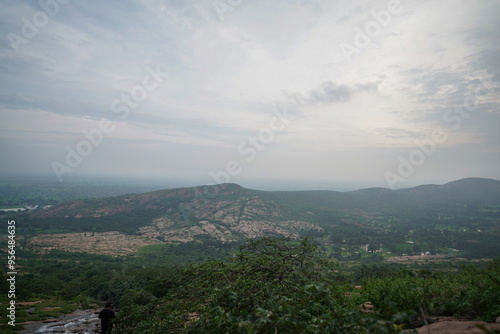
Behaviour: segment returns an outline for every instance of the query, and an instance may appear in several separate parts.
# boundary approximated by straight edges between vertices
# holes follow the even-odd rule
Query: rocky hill
[[[500,180],[470,178],[439,185],[426,185],[408,189],[392,190],[381,188],[373,188],[347,192],[325,191],[262,191],[247,189],[235,184],[228,184],[164,190],[140,194],[133,194],[101,199],[81,200],[66,202],[32,214],[26,224],[31,228],[42,231],[49,229],[64,232],[105,232],[114,231],[141,236],[163,242],[187,242],[211,239],[226,242],[236,241],[269,235],[313,235],[328,242],[357,243],[361,244],[390,238],[392,234],[403,242],[408,230],[424,232],[441,231],[439,238],[448,238],[443,229],[450,232],[463,231],[470,233],[467,240],[483,240],[485,236],[476,231],[490,231],[494,236],[500,233]],[[451,244],[464,246],[462,242],[454,239]]]
[[[223,241],[231,241],[268,235],[298,235],[305,230],[322,230],[322,228],[310,222],[286,219],[288,215],[284,207],[276,202],[259,195],[258,191],[245,189],[235,184],[217,185],[217,196],[207,195],[207,187],[184,188],[159,191],[141,194],[134,194],[96,200],[81,200],[62,203],[37,213],[31,219],[39,226],[48,225],[59,229],[80,227],[81,230],[97,230],[102,231],[115,230],[142,235],[151,238],[172,242],[188,242],[203,235]]]

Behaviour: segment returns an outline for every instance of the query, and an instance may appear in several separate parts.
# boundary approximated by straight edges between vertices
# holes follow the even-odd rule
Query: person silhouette
[[[111,302],[107,302],[104,309],[102,309],[99,313],[98,318],[101,319],[101,328],[102,334],[110,334],[112,329],[113,325],[112,319],[115,318],[115,313],[112,308],[114,306]]]

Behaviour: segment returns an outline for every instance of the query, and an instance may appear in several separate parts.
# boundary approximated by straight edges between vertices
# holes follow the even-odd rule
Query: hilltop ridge
[[[370,188],[347,192],[329,191],[266,191],[247,189],[233,183],[208,186],[169,189],[139,194],[130,194],[101,199],[74,200],[32,213],[26,224],[41,231],[50,229],[68,233],[75,232],[107,232],[116,231],[168,243],[203,242],[207,240],[230,242],[266,236],[297,236],[312,235],[323,240],[326,246],[349,243],[361,245],[371,243],[394,251],[405,248],[399,245],[409,241],[421,240],[418,249],[434,249],[441,244],[454,249],[470,249],[491,246],[491,253],[500,252],[499,246],[488,239],[500,236],[500,181],[491,179],[468,178],[441,185],[424,185],[412,188],[393,190],[382,188]],[[409,230],[413,232],[412,239],[407,235]]]

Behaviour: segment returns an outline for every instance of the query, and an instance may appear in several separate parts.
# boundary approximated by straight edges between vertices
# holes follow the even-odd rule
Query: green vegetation
[[[207,332],[242,333],[267,332],[293,332],[392,333],[422,325],[424,317],[446,315],[474,318],[490,321],[500,314],[500,259],[470,264],[472,259],[494,259],[500,256],[500,207],[497,190],[484,193],[467,181],[467,186],[473,190],[469,196],[459,193],[460,187],[450,188],[422,187],[396,193],[385,189],[369,189],[351,193],[328,192],[264,192],[244,189],[236,185],[226,185],[219,195],[195,209],[187,210],[188,218],[179,211],[179,204],[193,204],[203,187],[170,190],[138,195],[126,195],[103,199],[88,199],[55,205],[52,209],[6,213],[0,219],[16,219],[16,263],[19,273],[16,283],[16,301],[44,301],[33,306],[21,306],[15,322],[53,317],[80,308],[102,307],[104,301],[111,300],[120,308],[117,333],[179,332],[202,333]],[[173,231],[192,229],[233,233],[227,242],[213,234],[198,234],[184,242],[167,240],[168,234],[156,234],[158,240],[166,243],[143,247],[134,255],[118,257],[75,252],[69,253],[55,249],[43,254],[33,252],[29,242],[31,237],[46,233],[81,233],[90,237],[94,232],[117,231],[130,234],[140,234],[139,227],[154,228],[152,221],[159,222]],[[267,237],[246,241],[247,232],[257,232],[261,222],[267,224]],[[255,223],[250,228],[241,223],[238,230],[230,230],[238,220]],[[375,308],[375,312],[364,312],[360,306],[369,301]],[[0,289],[8,291],[6,276],[1,274]],[[294,238],[275,237],[293,231]],[[7,229],[2,229],[0,237],[6,241]],[[292,229],[292,223],[302,224],[303,228]],[[4,305],[8,298],[3,293],[0,302]],[[2,317],[0,325],[8,321]],[[417,255],[408,260],[406,255]]]
[[[159,245],[145,247],[135,256],[113,258],[109,256],[55,251],[42,255],[19,249],[20,273],[17,280],[16,301],[44,301],[32,306],[23,306],[18,309],[16,322],[41,319],[80,309],[102,307],[104,301],[112,300],[119,309],[117,333],[187,332],[192,333],[220,332],[239,333],[274,332],[295,332],[316,333],[331,332],[354,333],[397,333],[401,329],[422,325],[421,312],[426,316],[447,315],[475,318],[491,321],[500,314],[500,259],[481,265],[453,267],[448,264],[435,265],[437,270],[425,271],[395,264],[360,262],[338,262],[310,237],[301,239],[281,238],[266,238],[249,240],[232,253],[228,245],[213,244],[203,250],[203,245],[197,242],[169,246]],[[371,302],[376,310],[372,313],[362,312],[364,302]],[[0,289],[7,291],[6,278],[4,274],[0,278]],[[0,299],[2,303],[8,302],[4,294]],[[183,261],[192,262],[187,267]]]
[[[258,240],[252,240],[240,247],[234,256],[224,261],[215,260],[192,266],[183,271],[177,281],[169,281],[169,287],[161,298],[148,288],[130,288],[118,299],[121,310],[116,333],[154,333],[159,332],[216,333],[323,333],[328,332],[351,333],[398,333],[403,328],[409,328],[423,324],[422,316],[451,315],[483,319],[491,322],[500,312],[500,258],[483,268],[468,266],[457,272],[433,272],[421,270],[387,270],[383,268],[366,266],[359,268],[355,280],[346,282],[335,270],[335,265],[318,246],[308,238],[300,240],[265,238]],[[375,311],[370,313],[363,310],[362,305],[366,302],[372,302]],[[354,283],[361,283],[361,289],[355,288]]]
[[[190,234],[191,228],[203,229],[200,225],[200,221],[208,221],[221,236],[226,231],[230,232],[230,240],[245,240],[251,232],[233,229],[229,222],[240,221],[264,222],[272,227],[279,227],[282,235],[295,234],[312,236],[341,261],[353,261],[370,258],[374,261],[381,261],[384,257],[402,255],[438,254],[463,257],[470,259],[494,258],[500,255],[500,245],[497,241],[500,236],[500,205],[499,200],[500,182],[493,180],[463,180],[451,186],[431,186],[393,191],[386,189],[368,189],[345,193],[329,191],[268,192],[245,189],[233,184],[222,186],[217,197],[210,199],[200,200],[204,187],[175,189],[136,195],[125,195],[101,199],[89,199],[64,203],[53,207],[48,210],[5,214],[5,218],[14,217],[22,223],[18,224],[18,233],[28,237],[43,233],[74,233],[118,231],[129,234],[138,234],[141,227],[152,226],[153,220],[164,219],[169,221],[169,230],[178,232],[181,236]],[[204,230],[205,235],[196,235],[195,239],[203,243],[221,239]],[[289,222],[305,222],[307,227],[294,229]],[[179,209],[182,205],[195,205],[183,212]],[[159,235],[158,240],[165,241],[164,235]]]

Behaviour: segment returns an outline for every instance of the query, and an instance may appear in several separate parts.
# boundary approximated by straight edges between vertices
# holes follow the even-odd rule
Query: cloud
[[[269,127],[274,108],[286,108],[294,117],[285,130],[276,132],[273,139],[258,155],[264,162],[244,168],[256,175],[278,175],[283,172],[281,157],[288,162],[286,173],[297,178],[309,175],[330,178],[329,167],[335,166],[335,173],[347,177],[355,170],[360,179],[382,174],[387,161],[415,145],[415,140],[427,138],[437,126],[449,131],[449,137],[442,147],[450,161],[466,160],[473,150],[485,152],[476,156],[478,173],[498,159],[499,91],[500,4],[496,1],[471,1],[441,2],[401,1],[402,13],[395,15],[348,64],[339,45],[352,42],[356,33],[374,19],[372,12],[387,10],[388,1],[310,1],[234,2],[221,20],[212,2],[159,0],[70,2],[60,6],[57,13],[15,52],[7,36],[10,32],[22,36],[23,23],[44,9],[35,1],[8,1],[0,2],[0,107],[2,146],[11,165],[0,167],[1,173],[14,172],[16,161],[34,171],[42,167],[49,172],[51,159],[64,159],[64,147],[74,145],[83,138],[82,130],[96,127],[102,118],[117,124],[116,131],[107,135],[102,145],[76,171],[113,173],[127,161],[129,173],[141,174],[144,170],[160,176],[167,169],[170,174],[205,173],[233,159],[245,161],[237,151],[239,144]],[[157,88],[151,91],[122,119],[111,108],[113,102],[141,87],[148,66],[158,66],[168,74]],[[476,102],[468,118],[455,113],[447,118],[460,116],[460,123],[445,120],[445,112],[472,102]],[[369,150],[384,150],[383,161],[374,162],[378,157]],[[446,162],[441,158],[438,175],[445,175]],[[483,176],[500,176],[489,169]],[[151,163],[134,163],[134,158]],[[20,149],[30,154],[19,156]]]
[[[329,81],[321,84],[320,88],[316,90],[311,91],[305,99],[306,103],[335,103],[346,102],[350,100],[353,95],[367,92],[370,93],[376,93],[378,89],[377,83],[358,84],[353,85],[355,86],[350,87],[346,85],[340,85],[336,84],[331,81]]]
[[[491,79],[496,82],[500,82],[500,48],[493,49],[485,50],[481,51],[477,56],[477,63],[479,68],[485,69],[492,75]],[[500,43],[500,38],[499,41]]]

